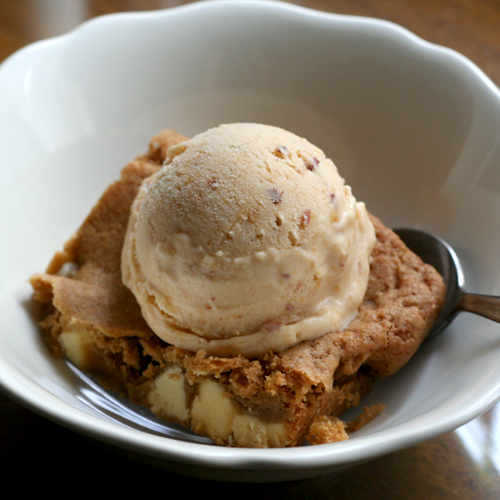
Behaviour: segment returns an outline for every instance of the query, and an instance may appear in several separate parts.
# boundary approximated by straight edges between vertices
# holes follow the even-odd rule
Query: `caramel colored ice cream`
[[[259,356],[270,350],[281,351],[304,340],[316,338],[326,333],[342,329],[355,317],[367,287],[371,252],[375,241],[374,230],[363,203],[357,202],[332,163],[321,150],[296,135],[272,126],[238,123],[213,128],[171,148],[162,169],[144,181],[133,204],[122,255],[122,279],[135,295],[147,322],[154,332],[167,343],[193,351],[203,350],[218,356]]]

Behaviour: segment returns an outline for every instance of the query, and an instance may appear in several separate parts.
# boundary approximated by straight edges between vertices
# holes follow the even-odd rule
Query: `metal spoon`
[[[500,297],[496,296],[467,293],[464,289],[464,279],[461,264],[454,250],[443,240],[426,232],[414,229],[401,228],[394,230],[408,247],[415,253],[420,256],[423,261],[434,266],[443,277],[446,287],[445,304],[433,327],[429,333],[427,339],[434,337],[442,331],[454,318],[459,312],[464,311],[479,315],[500,323]]]

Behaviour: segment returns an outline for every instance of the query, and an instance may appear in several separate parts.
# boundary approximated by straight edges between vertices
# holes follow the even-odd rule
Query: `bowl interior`
[[[278,3],[244,2],[204,2],[190,6],[151,13],[113,15],[92,21],[65,36],[33,45],[13,56],[0,67],[0,163],[2,169],[1,198],[3,244],[0,249],[0,309],[3,320],[0,335],[0,381],[5,388],[31,407],[80,431],[103,434],[116,443],[204,464],[209,456],[227,470],[228,450],[217,450],[175,426],[154,422],[141,411],[112,401],[64,363],[49,358],[34,322],[38,312],[30,300],[29,275],[43,270],[52,255],[76,229],[106,186],[118,177],[122,165],[146,149],[150,136],[167,127],[191,135],[221,123],[250,121],[277,125],[307,138],[331,157],[358,198],[389,226],[415,226],[430,230],[450,241],[463,261],[468,290],[499,294],[500,273],[495,250],[500,244],[500,181],[499,152],[500,98],[497,90],[476,67],[456,53],[426,43],[394,25],[375,20],[322,14]],[[298,468],[291,461],[308,452],[312,461],[302,469],[313,475],[312,468],[335,467],[413,443],[451,429],[486,410],[500,397],[500,329],[496,324],[466,315],[458,317],[445,334],[424,346],[411,363],[393,378],[382,381],[366,402],[386,403],[387,411],[346,443],[291,451],[286,457],[269,450],[231,450],[231,456],[283,470]],[[149,441],[148,434],[169,436],[173,439]],[[194,441],[197,455],[186,443]]]

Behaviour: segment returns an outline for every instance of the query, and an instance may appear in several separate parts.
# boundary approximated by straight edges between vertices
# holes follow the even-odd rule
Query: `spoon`
[[[423,231],[415,229],[400,228],[394,230],[406,245],[425,262],[431,265],[442,275],[446,288],[445,302],[442,310],[429,333],[427,339],[431,338],[442,332],[447,325],[453,320],[458,313],[464,311],[479,315],[500,323],[500,297],[496,296],[467,293],[464,289],[464,278],[461,264],[456,254],[450,245],[438,237]]]

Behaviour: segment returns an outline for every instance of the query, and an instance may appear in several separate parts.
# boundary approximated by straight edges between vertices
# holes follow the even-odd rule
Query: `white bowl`
[[[148,413],[113,399],[62,361],[51,359],[36,327],[28,276],[44,269],[54,251],[72,234],[106,186],[117,177],[123,164],[145,150],[150,136],[167,127],[191,135],[224,122],[251,121],[278,125],[305,137],[319,146],[334,160],[357,196],[389,226],[420,226],[450,241],[464,261],[467,290],[493,294],[500,293],[500,269],[497,250],[500,244],[500,96],[497,89],[474,64],[453,51],[424,42],[401,27],[379,20],[325,14],[277,2],[199,2],[165,11],[111,15],[93,20],[64,36],[28,46],[0,65],[0,160],[1,176],[0,315],[0,385],[21,403],[52,420],[163,467],[195,476],[238,481],[276,481],[309,477],[341,469],[448,432],[486,411],[500,399],[500,325],[465,313],[459,316],[442,336],[426,344],[399,374],[380,382],[366,402],[387,404],[386,411],[346,442],[289,449],[237,449],[218,447],[177,427],[151,419]]]

